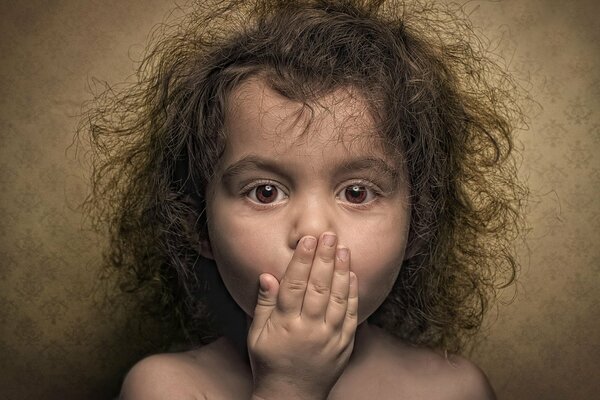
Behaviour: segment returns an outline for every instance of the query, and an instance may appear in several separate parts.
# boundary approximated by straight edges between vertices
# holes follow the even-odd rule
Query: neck
[[[357,364],[365,360],[373,346],[376,332],[372,326],[365,320],[365,321],[358,326],[356,332],[355,337],[354,348],[352,353],[350,357],[349,364]]]

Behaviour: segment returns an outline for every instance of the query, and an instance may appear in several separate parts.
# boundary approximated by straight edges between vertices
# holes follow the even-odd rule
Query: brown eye
[[[278,195],[278,190],[275,186],[269,185],[261,185],[257,187],[256,186],[255,190],[255,195],[258,202],[267,204],[271,203],[277,199]]]
[[[345,190],[344,196],[347,201],[351,203],[358,204],[363,203],[367,198],[368,194],[367,189],[363,186],[357,185],[348,186]]]
[[[244,191],[244,195],[250,201],[259,205],[275,205],[284,202],[288,197],[284,188],[277,183],[263,182],[258,181],[254,183],[246,189]]]

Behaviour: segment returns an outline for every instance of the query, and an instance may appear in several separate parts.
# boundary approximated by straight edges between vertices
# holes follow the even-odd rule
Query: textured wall
[[[81,103],[88,98],[87,83],[92,76],[115,83],[133,72],[130,56],[139,55],[147,33],[165,14],[173,2],[157,1],[76,0],[19,2],[3,0],[0,5],[0,235],[0,398],[100,399],[112,396],[120,376],[141,350],[127,334],[128,308],[99,309],[96,274],[103,239],[91,234],[77,207],[85,192],[85,167],[75,161],[74,150],[65,151],[71,142]],[[600,158],[594,153],[600,149],[600,25],[595,18],[600,10],[592,1],[508,0],[491,2],[471,2],[466,5],[476,23],[511,62],[511,66],[540,105],[530,107],[531,125],[521,138],[524,147],[522,173],[528,180],[533,194],[528,216],[532,228],[515,301],[490,317],[488,335],[473,358],[487,371],[501,399],[589,399],[600,392],[599,304],[600,228]]]

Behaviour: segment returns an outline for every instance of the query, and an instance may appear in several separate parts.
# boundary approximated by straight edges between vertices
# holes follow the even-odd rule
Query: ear
[[[207,237],[206,239],[201,239],[199,243],[200,245],[199,251],[201,256],[207,259],[214,260],[214,258],[210,241]]]

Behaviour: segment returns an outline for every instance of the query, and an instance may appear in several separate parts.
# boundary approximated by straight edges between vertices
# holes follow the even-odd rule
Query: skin
[[[364,102],[352,88],[340,89],[320,99],[312,116],[297,103],[280,96],[258,78],[246,81],[231,93],[225,124],[227,143],[214,180],[208,189],[207,215],[210,241],[202,244],[202,255],[215,260],[222,279],[233,298],[251,319],[248,335],[248,355],[240,354],[226,337],[202,348],[183,353],[153,356],[138,363],[125,379],[121,395],[123,399],[181,398],[326,399],[396,398],[411,399],[494,399],[484,374],[471,363],[459,357],[445,357],[431,350],[408,346],[365,321],[386,298],[399,272],[405,253],[410,218],[409,187],[401,167],[383,150]]]
[[[203,255],[214,258],[224,283],[234,299],[254,319],[249,331],[248,344],[256,398],[275,398],[297,392],[296,398],[326,398],[347,363],[352,350],[357,322],[362,322],[383,302],[398,274],[404,255],[410,217],[407,184],[396,172],[399,168],[382,150],[362,100],[349,90],[339,90],[322,99],[323,107],[316,107],[310,125],[307,113],[300,105],[280,96],[259,80],[250,80],[233,92],[229,101],[230,107],[225,125],[228,141],[218,169],[218,177],[209,188],[208,211],[210,250]],[[257,292],[248,282],[257,282],[261,274],[265,288],[255,309]],[[314,354],[309,360],[304,354]]]
[[[278,95],[260,80],[249,80],[230,95],[230,108],[225,125],[228,139],[218,173],[219,178],[209,188],[210,196],[207,210],[211,251],[203,255],[215,259],[224,283],[234,299],[248,315],[252,316],[257,297],[257,285],[248,285],[248,281],[258,283],[259,274],[268,273],[281,282],[300,239],[306,236],[318,238],[326,232],[336,235],[338,244],[351,251],[351,270],[357,275],[359,283],[359,323],[365,320],[385,299],[397,276],[404,257],[410,219],[409,188],[404,177],[398,174],[399,167],[385,155],[379,144],[363,102],[350,92],[341,90],[319,101],[333,108],[333,113],[316,108],[313,124],[305,134],[307,113],[301,114],[301,122],[295,123],[302,106]],[[258,201],[256,185],[272,185],[277,191],[275,199],[267,204]],[[366,190],[366,201],[354,204],[343,191],[355,185]]]

